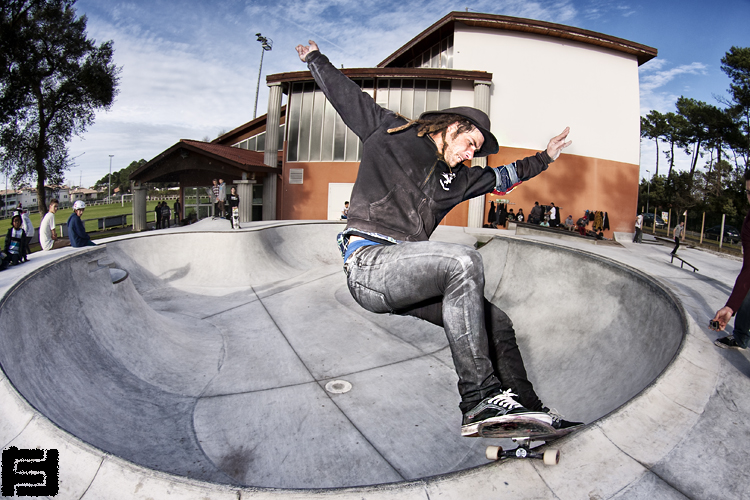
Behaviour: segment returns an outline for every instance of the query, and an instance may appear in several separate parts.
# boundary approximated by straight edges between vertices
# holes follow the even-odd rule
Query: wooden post
[[[700,242],[698,243],[702,244],[704,231],[705,229],[705,211],[703,214],[702,221],[700,238]]]
[[[722,220],[720,233],[719,244],[719,249],[721,249],[723,244],[723,237],[724,233],[725,221],[726,214],[722,214]]]
[[[683,214],[684,218],[684,223],[683,234],[682,238],[684,242],[685,241],[687,236],[687,210],[685,210]]]
[[[655,206],[654,211],[654,216],[652,230],[652,234],[655,234],[656,226],[656,220],[657,210]]]
[[[671,221],[672,223],[671,214],[671,209],[670,207],[669,212],[667,224],[667,236],[668,238],[670,237]],[[679,220],[679,217],[678,218]]]

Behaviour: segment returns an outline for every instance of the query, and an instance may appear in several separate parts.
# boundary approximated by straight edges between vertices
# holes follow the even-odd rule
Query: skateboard
[[[529,458],[542,459],[545,465],[555,465],[559,463],[561,452],[556,449],[548,449],[543,452],[538,452],[531,449],[532,442],[540,441],[549,442],[560,438],[583,427],[582,425],[559,430],[543,422],[532,418],[519,417],[507,421],[484,424],[480,425],[478,431],[480,437],[489,438],[509,438],[518,445],[515,449],[505,450],[499,446],[488,446],[486,450],[486,456],[488,460],[498,460],[510,458]]]
[[[234,206],[236,207],[232,207],[232,219],[233,229],[241,229],[239,222],[240,218],[239,217],[239,211],[238,207]]]

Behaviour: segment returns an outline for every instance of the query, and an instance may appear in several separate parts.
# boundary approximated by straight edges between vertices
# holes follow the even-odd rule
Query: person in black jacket
[[[504,230],[507,219],[506,205],[502,203],[498,203],[498,207],[496,213],[496,227]]]
[[[26,246],[26,234],[22,227],[22,216],[17,214],[12,217],[11,224],[13,225],[9,229],[6,235],[4,247],[4,255],[2,265],[3,269],[9,265],[16,265],[23,261],[27,255]]]
[[[540,224],[543,213],[538,201],[536,201],[534,206],[531,210],[529,216],[529,224]]]
[[[522,182],[544,171],[571,142],[566,142],[568,128],[549,142],[546,150],[508,165],[492,168],[467,168],[465,161],[499,152],[498,142],[490,130],[490,119],[484,112],[470,107],[459,107],[423,113],[417,120],[409,120],[376,104],[373,99],[332,65],[312,40],[308,46],[298,45],[296,49],[301,60],[307,64],[315,81],[346,124],[363,142],[362,157],[351,198],[346,228],[338,237],[349,289],[354,299],[364,308],[375,313],[392,313],[415,316],[445,328],[459,380],[460,406],[463,415],[462,436],[477,436],[479,424],[509,420],[521,415],[558,426],[574,425],[550,413],[541,403],[527,377],[510,319],[504,312],[483,297],[484,275],[481,254],[468,246],[428,241],[430,235],[451,209],[463,201],[494,191],[505,194]]]
[[[178,226],[182,217],[181,212],[182,214],[182,208],[179,199],[176,199],[173,206],[173,210],[174,222],[175,226]]]
[[[231,193],[226,197],[228,209],[227,212],[227,217],[230,221],[234,230],[234,226],[233,207],[239,207],[240,199],[236,192],[236,188],[233,186],[231,189]],[[238,229],[242,229],[241,228],[238,221]]]

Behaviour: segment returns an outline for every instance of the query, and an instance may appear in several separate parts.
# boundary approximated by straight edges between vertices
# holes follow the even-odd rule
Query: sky
[[[641,115],[654,109],[663,113],[674,110],[674,102],[682,95],[716,105],[727,95],[729,80],[720,68],[720,59],[733,46],[750,47],[750,0],[637,0],[482,0],[460,3],[443,0],[358,0],[217,0],[212,2],[160,0],[78,0],[75,5],[78,14],[88,17],[87,34],[98,43],[113,39],[115,64],[121,67],[119,93],[111,109],[97,113],[96,122],[80,137],[75,137],[68,147],[72,165],[66,176],[67,184],[89,186],[108,174],[111,165],[113,173],[140,159],[150,160],[182,139],[210,140],[253,119],[262,49],[254,34],[259,33],[273,41],[273,50],[264,52],[257,107],[258,117],[266,112],[268,89],[265,75],[306,69],[293,47],[312,38],[335,63],[347,67],[373,67],[450,11],[469,11],[535,19],[591,30],[657,48],[659,56],[639,68]],[[642,141],[641,175],[653,174],[656,159],[653,141]],[[687,157],[679,157],[678,168],[687,166]],[[659,171],[663,173],[666,160],[662,157]]]

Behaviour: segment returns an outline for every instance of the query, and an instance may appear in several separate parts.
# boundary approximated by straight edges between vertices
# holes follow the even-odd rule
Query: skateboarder
[[[680,222],[675,228],[673,233],[675,242],[675,245],[670,255],[675,255],[680,246],[680,242],[684,237],[684,233],[685,231],[684,226],[684,222]]]
[[[566,142],[568,128],[549,142],[546,151],[498,168],[468,168],[462,163],[472,158],[496,153],[499,148],[486,114],[474,108],[460,107],[428,112],[411,121],[377,105],[373,99],[332,65],[312,40],[308,46],[298,45],[296,49],[301,60],[307,64],[315,80],[346,124],[363,142],[362,158],[351,198],[346,229],[338,236],[350,293],[363,308],[376,313],[392,313],[415,316],[445,328],[459,380],[460,406],[463,415],[462,436],[477,436],[479,423],[506,420],[520,414],[560,427],[573,424],[551,414],[540,401],[527,377],[511,321],[505,313],[483,297],[484,275],[481,254],[468,246],[428,241],[429,237],[446,214],[458,203],[495,190],[504,194],[522,182],[544,171],[571,142]]]

